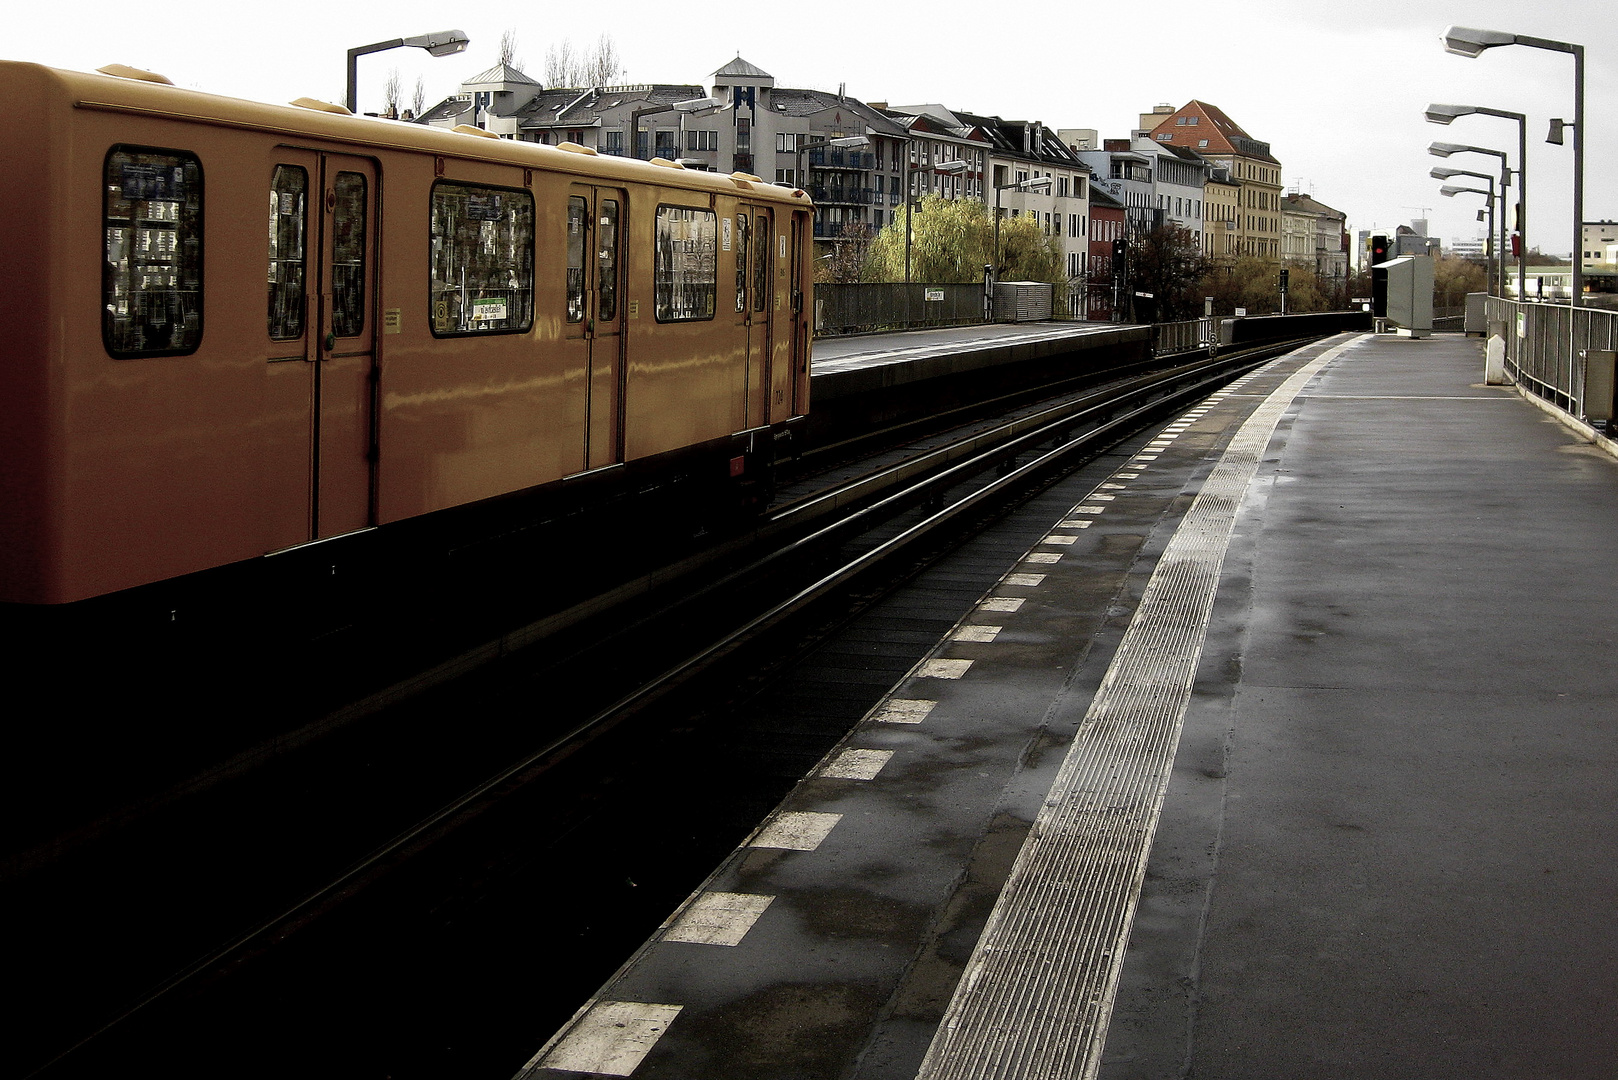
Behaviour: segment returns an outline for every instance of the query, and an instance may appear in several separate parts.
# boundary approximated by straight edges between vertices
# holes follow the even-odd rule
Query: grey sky
[[[462,56],[436,60],[409,48],[360,59],[361,108],[376,109],[388,69],[399,67],[407,96],[421,74],[431,104],[494,62],[502,31],[515,28],[524,67],[538,78],[548,46],[565,37],[584,47],[606,32],[616,41],[630,82],[698,82],[738,53],[776,76],[780,85],[846,90],[860,99],[899,102],[935,101],[967,110],[1125,136],[1141,111],[1198,97],[1219,106],[1280,158],[1287,182],[1348,213],[1351,228],[1389,228],[1427,212],[1439,237],[1475,236],[1480,197],[1443,198],[1427,171],[1446,162],[1425,152],[1434,140],[1515,149],[1515,124],[1474,116],[1444,128],[1421,119],[1428,102],[1485,105],[1529,114],[1530,241],[1548,251],[1571,249],[1571,149],[1543,143],[1549,116],[1572,117],[1572,58],[1519,47],[1492,50],[1476,61],[1444,54],[1438,35],[1452,23],[1580,42],[1588,49],[1586,218],[1618,217],[1613,103],[1618,95],[1618,22],[1604,15],[1602,2],[1377,0],[1331,5],[1312,0],[1274,0],[1216,5],[1188,0],[1019,7],[936,1],[922,8],[879,5],[808,9],[795,5],[697,7],[691,15],[669,15],[672,5],[635,0],[609,5],[446,5],[407,0],[379,6],[288,0],[267,7],[178,0],[137,10],[100,0],[22,6],[9,17],[2,57],[88,71],[112,61],[162,72],[181,86],[273,102],[304,96],[341,100],[347,47],[456,26],[474,42]],[[1471,154],[1447,164],[1480,172],[1494,171],[1496,160]],[[835,24],[795,21],[804,10],[835,12]]]

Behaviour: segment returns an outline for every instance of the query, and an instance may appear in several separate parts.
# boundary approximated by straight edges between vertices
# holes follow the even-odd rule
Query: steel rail
[[[480,804],[513,785],[520,786],[547,770],[548,760],[656,702],[725,657],[766,635],[796,614],[967,513],[1062,464],[1066,459],[1112,435],[1133,430],[1152,415],[1228,381],[1298,344],[1287,342],[1184,367],[1137,385],[1087,397],[996,428],[1018,430],[1000,444],[986,448],[786,545],[684,599],[682,603],[759,574],[763,566],[830,541],[848,530],[848,524],[914,503],[932,489],[955,485],[1029,446],[1036,446],[1093,413],[1114,411],[1122,403],[1137,402],[1125,412],[1107,419],[974,490],[816,580],[566,730],[383,843],[299,901],[222,944],[150,988],[140,998],[27,1075],[36,1077],[131,1019],[166,996],[281,928],[307,921],[363,884],[373,872],[446,834],[475,814]],[[635,624],[628,624],[608,638],[630,633]],[[1162,394],[1165,383],[1183,384]],[[964,442],[978,444],[979,435]],[[947,457],[948,447],[935,452]]]

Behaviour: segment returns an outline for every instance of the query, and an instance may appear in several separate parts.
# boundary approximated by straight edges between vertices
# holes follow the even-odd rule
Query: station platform
[[[826,377],[859,370],[921,364],[931,361],[959,362],[962,357],[977,357],[984,363],[1002,363],[1011,358],[1022,358],[1081,348],[1094,348],[1097,342],[1150,339],[1150,327],[1116,323],[1055,321],[1047,322],[984,324],[815,339],[811,375]]]
[[[1283,356],[1196,406],[1109,466],[944,639],[527,1065],[523,1077],[770,1078],[1100,1078],[1599,1077],[1618,1061],[1618,707],[1618,464],[1508,388],[1482,386],[1482,346],[1467,338],[1343,335]]]

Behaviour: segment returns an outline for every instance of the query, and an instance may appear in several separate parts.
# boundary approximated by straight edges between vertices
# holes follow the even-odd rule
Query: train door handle
[[[334,350],[336,341],[335,332],[328,332],[325,339],[325,348],[328,353]]]

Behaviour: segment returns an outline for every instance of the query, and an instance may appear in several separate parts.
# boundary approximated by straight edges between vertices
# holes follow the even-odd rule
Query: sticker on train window
[[[473,311],[472,318],[474,322],[479,322],[505,320],[507,316],[507,301],[503,299],[486,299],[473,301]]]

